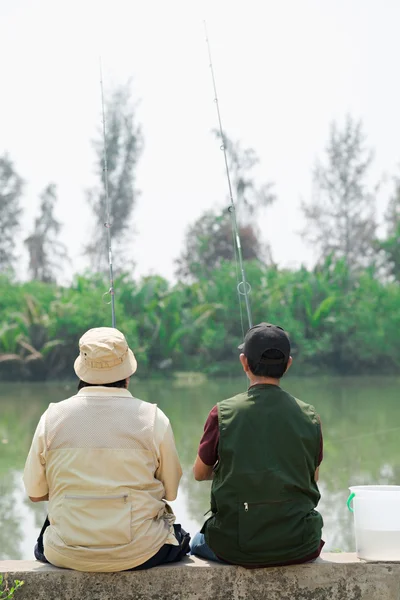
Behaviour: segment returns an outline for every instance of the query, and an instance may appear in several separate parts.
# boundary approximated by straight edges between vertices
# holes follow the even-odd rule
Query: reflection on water
[[[346,507],[349,486],[365,484],[400,484],[400,467],[397,437],[400,431],[400,406],[398,399],[399,379],[355,378],[317,378],[297,379],[288,377],[284,387],[303,400],[314,405],[322,417],[325,445],[325,455],[320,475],[320,488],[322,495],[320,507],[325,523],[324,533],[325,549],[354,550],[354,536],[351,516]],[[33,433],[40,416],[49,403],[63,399],[74,393],[74,386],[62,384],[2,384],[0,391],[0,559],[32,558],[32,548],[45,516],[46,507],[44,503],[32,504],[25,497],[21,479],[22,471]],[[233,380],[198,381],[198,385],[170,380],[151,382],[132,381],[130,389],[134,395],[158,404],[169,417],[172,423],[184,472],[179,498],[173,504],[179,522],[193,534],[203,522],[203,516],[209,508],[209,484],[194,482],[191,470],[206,417],[210,409],[217,401],[243,391],[244,379]]]

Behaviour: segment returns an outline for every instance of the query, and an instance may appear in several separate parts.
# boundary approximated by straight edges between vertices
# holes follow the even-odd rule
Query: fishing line
[[[217,112],[220,136],[221,136],[221,149],[224,155],[225,168],[228,185],[230,204],[228,209],[231,219],[235,252],[235,260],[240,270],[241,280],[237,285],[237,289],[239,300],[239,305],[241,310],[242,330],[244,330],[242,315],[241,302],[242,296],[244,297],[249,328],[252,328],[252,318],[249,295],[251,291],[251,287],[246,278],[243,261],[242,250],[237,220],[235,203],[234,202],[228,162],[226,150],[225,136],[223,132],[222,121],[220,112],[214,71],[213,66],[210,46],[206,24],[204,20],[204,26],[207,46],[209,59],[209,65],[211,73],[214,93],[214,100]]]
[[[112,250],[111,237],[111,228],[110,207],[109,192],[108,173],[107,150],[106,125],[104,96],[103,81],[101,57],[100,60],[100,82],[101,92],[102,114],[103,144],[103,174],[106,209],[106,222],[103,224],[107,231],[108,258],[109,262],[109,269],[110,289],[102,296],[110,295],[110,301],[111,307],[112,327],[116,328],[115,301],[114,281],[113,270]]]

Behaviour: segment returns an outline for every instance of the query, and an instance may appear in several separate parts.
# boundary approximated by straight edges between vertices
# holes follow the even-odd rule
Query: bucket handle
[[[354,498],[356,494],[354,492],[350,494],[347,501],[347,506],[350,512],[354,513],[354,510],[351,505],[351,503]]]

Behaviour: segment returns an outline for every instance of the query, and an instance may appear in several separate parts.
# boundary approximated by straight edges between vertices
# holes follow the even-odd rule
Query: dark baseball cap
[[[259,363],[264,352],[268,350],[277,350],[283,353],[283,358],[273,359],[263,359],[262,363],[271,364],[280,364],[288,362],[290,355],[291,349],[289,337],[281,327],[267,323],[261,323],[254,326],[247,332],[243,343],[238,347],[251,362],[255,364]]]

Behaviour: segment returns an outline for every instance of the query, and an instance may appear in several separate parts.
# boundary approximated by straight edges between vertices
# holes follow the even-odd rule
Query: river
[[[348,378],[318,377],[299,379],[289,375],[282,386],[304,401],[314,405],[322,418],[325,449],[319,484],[322,497],[319,507],[325,522],[323,537],[326,542],[325,550],[353,551],[355,547],[352,518],[346,507],[349,486],[365,484],[400,484],[400,457],[398,437],[400,432],[399,378],[384,378],[360,377]],[[0,391],[0,559],[32,559],[32,549],[46,513],[46,503],[33,504],[25,497],[22,481],[22,472],[32,436],[40,416],[50,402],[55,402],[74,394],[74,384],[58,383],[34,384],[11,384],[1,383]],[[245,378],[235,380],[207,379],[190,375],[161,381],[131,381],[130,390],[136,396],[159,405],[171,420],[184,472],[178,499],[172,503],[179,522],[192,534],[198,530],[209,507],[209,483],[198,483],[193,480],[191,470],[204,423],[209,411],[217,401],[244,390]]]

